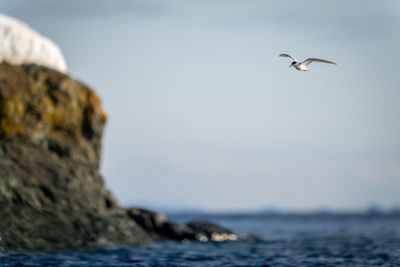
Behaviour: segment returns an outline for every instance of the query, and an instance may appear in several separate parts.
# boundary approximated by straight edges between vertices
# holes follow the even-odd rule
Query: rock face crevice
[[[102,135],[106,117],[99,98],[92,89],[64,74],[48,68],[35,65],[23,65],[15,66],[1,62],[0,70],[0,250],[40,250],[75,247],[99,246],[121,244],[142,244],[150,241],[148,234],[132,220],[118,204],[110,192],[106,189],[99,171]]]

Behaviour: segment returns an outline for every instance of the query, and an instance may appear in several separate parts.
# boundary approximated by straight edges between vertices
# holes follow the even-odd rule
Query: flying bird
[[[302,71],[309,71],[307,68],[307,66],[313,62],[318,62],[332,64],[338,65],[336,63],[329,61],[321,59],[313,58],[309,58],[302,62],[299,62],[298,60],[291,56],[287,54],[281,54],[278,56],[283,57],[287,57],[292,59],[293,61],[289,67],[290,67],[294,66],[297,70]]]

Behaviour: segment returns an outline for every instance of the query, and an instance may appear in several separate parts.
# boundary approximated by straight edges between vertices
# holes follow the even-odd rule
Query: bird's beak
[[[291,65],[288,67],[292,67],[294,65]]]

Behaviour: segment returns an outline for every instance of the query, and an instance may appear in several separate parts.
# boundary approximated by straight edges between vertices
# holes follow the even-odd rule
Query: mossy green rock
[[[35,65],[14,66],[6,63],[0,63],[0,250],[50,250],[64,248],[113,245],[122,244],[141,244],[150,242],[150,238],[126,213],[118,204],[112,195],[104,186],[103,180],[99,172],[99,162],[101,154],[101,140],[106,117],[99,98],[92,89],[66,75],[53,70]]]

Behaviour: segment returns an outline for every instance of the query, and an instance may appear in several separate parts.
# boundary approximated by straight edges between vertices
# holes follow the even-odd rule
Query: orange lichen
[[[12,122],[12,121],[6,119],[2,119],[1,122],[1,132],[3,136],[7,138],[18,137],[25,139],[28,137],[26,132],[26,128],[25,125],[21,124],[17,124]]]
[[[92,89],[89,89],[88,92],[88,97],[90,105],[94,107],[95,111],[96,109],[100,115],[100,120],[101,118],[102,122],[106,122],[107,118],[107,115],[102,108],[101,104],[101,100],[97,95]]]

